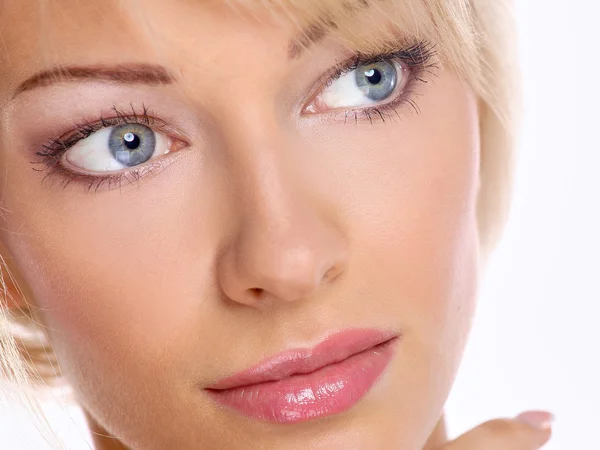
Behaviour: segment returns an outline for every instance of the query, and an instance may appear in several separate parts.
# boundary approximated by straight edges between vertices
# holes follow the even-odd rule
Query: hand
[[[439,450],[538,450],[549,441],[551,434],[551,424],[554,418],[551,413],[540,411],[529,411],[519,414],[515,419],[499,419],[491,420],[480,425],[454,440],[442,446]]]

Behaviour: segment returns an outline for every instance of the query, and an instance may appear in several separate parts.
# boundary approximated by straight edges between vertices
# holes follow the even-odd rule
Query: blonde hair
[[[250,17],[258,18],[265,15],[293,22],[305,34],[299,45],[307,45],[326,31],[355,50],[366,53],[385,51],[389,41],[379,36],[373,40],[372,28],[356,26],[363,19],[372,21],[379,15],[388,32],[387,37],[397,39],[398,31],[407,38],[425,38],[434,44],[442,62],[464,77],[479,98],[481,149],[480,185],[477,210],[482,261],[486,261],[497,241],[508,215],[513,161],[513,133],[518,95],[517,91],[513,24],[510,0],[230,0],[226,0],[233,10]],[[30,386],[35,378],[47,382],[56,378],[59,370],[41,327],[35,324],[35,312],[31,306],[19,311],[12,311],[0,303],[0,376],[19,386]],[[0,281],[5,295],[0,301],[6,302],[6,270],[2,270]],[[37,330],[37,334],[26,336],[24,329]]]

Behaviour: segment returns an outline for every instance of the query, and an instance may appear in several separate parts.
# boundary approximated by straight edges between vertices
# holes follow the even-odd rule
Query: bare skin
[[[413,92],[417,108],[406,102],[367,117],[360,107],[325,107],[323,99],[311,108],[322,75],[350,55],[327,38],[305,56],[289,59],[290,28],[260,24],[231,14],[229,10],[188,1],[144,1],[143,15],[127,2],[58,0],[45,8],[42,22],[36,22],[38,2],[32,0],[8,3],[1,14],[4,48],[0,95],[1,196],[6,214],[0,237],[3,253],[31,302],[38,307],[65,376],[86,414],[98,450],[213,449],[284,449],[539,449],[550,433],[514,420],[494,421],[449,444],[442,410],[455,376],[473,319],[479,270],[476,204],[480,153],[477,102],[469,86],[452,71],[439,69],[429,83],[398,84],[398,89]],[[393,329],[403,338],[383,378],[362,401],[343,414],[286,426],[260,422],[221,408],[198,389],[286,348],[312,346],[333,332],[354,327]],[[129,175],[108,182],[90,155],[74,153],[86,140],[97,156],[105,143],[91,134],[68,148],[70,173],[52,171],[50,178],[39,154],[53,137],[72,136],[76,123],[93,123],[128,115],[142,116],[168,150],[138,171],[118,170]],[[131,63],[160,68],[160,76],[110,80],[102,74]],[[56,82],[50,77],[23,85],[32,75],[59,66],[78,67],[67,81]],[[95,69],[96,81],[77,75]],[[92,161],[96,166],[74,167]]]

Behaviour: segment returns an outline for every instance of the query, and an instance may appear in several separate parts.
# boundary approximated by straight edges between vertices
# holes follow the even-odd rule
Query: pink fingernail
[[[545,411],[527,411],[518,415],[516,419],[529,425],[540,430],[548,430],[551,426],[555,418],[555,417],[552,413]]]

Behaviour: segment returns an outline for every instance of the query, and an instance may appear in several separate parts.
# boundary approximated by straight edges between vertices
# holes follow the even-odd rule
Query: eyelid
[[[401,81],[395,86],[393,94],[385,99],[360,106],[352,106],[334,107],[330,108],[326,111],[311,111],[306,114],[308,115],[312,115],[332,113],[343,111],[358,110],[366,110],[370,108],[378,107],[380,108],[390,104],[395,104],[414,80],[414,74],[412,70],[405,66],[405,64],[399,61],[392,61],[392,63],[397,66],[396,70],[402,73]],[[306,110],[315,104],[319,98],[331,84],[329,84],[317,94],[305,109]],[[336,81],[352,71],[345,71],[340,77],[333,80]]]
[[[139,170],[146,166],[152,165],[159,159],[165,156],[179,151],[187,146],[184,142],[165,133],[150,128],[155,135],[156,144],[155,153],[148,160],[136,165],[122,167],[112,170],[102,170],[96,171],[78,166],[73,160],[78,158],[72,155],[73,151],[77,150],[78,146],[83,145],[92,146],[92,160],[96,154],[98,150],[95,145],[83,142],[98,137],[98,133],[106,133],[105,137],[108,141],[108,137],[113,127],[104,127],[86,138],[81,140],[60,155],[60,162],[66,170],[80,174],[85,174],[99,177],[113,175],[126,172],[130,172],[134,170]],[[164,147],[160,144],[166,144],[167,150],[161,154],[156,153],[156,150],[160,147]],[[156,136],[157,134],[162,136]]]
[[[151,176],[155,176],[175,162],[182,156],[181,152],[173,152],[169,158],[157,158],[139,166],[118,172],[110,172],[100,175],[91,175],[85,172],[75,171],[65,167],[61,164],[57,164],[50,168],[44,179],[49,178],[59,180],[64,189],[70,184],[83,184],[85,187],[85,192],[104,190],[110,190],[114,188],[123,188],[125,183],[130,184],[136,183]]]
[[[434,57],[436,56],[435,46],[427,41],[420,41],[411,46],[377,54],[368,54],[356,53],[343,61],[335,65],[318,78],[306,101],[301,108],[301,115],[314,115],[315,113],[307,113],[307,109],[322,91],[343,75],[356,69],[360,66],[382,61],[399,61],[406,66],[409,79],[407,83],[411,83],[415,77],[415,73],[429,69],[433,67],[437,67]]]
[[[47,172],[43,179],[58,177],[65,187],[72,182],[85,183],[87,191],[103,188],[121,187],[123,180],[127,182],[135,182],[149,175],[156,173],[178,159],[182,150],[190,146],[191,139],[186,134],[149,112],[148,108],[144,105],[141,113],[131,105],[131,111],[121,111],[116,107],[112,107],[113,115],[108,118],[102,116],[96,121],[85,121],[74,125],[70,131],[63,133],[57,138],[53,139],[35,154],[41,158],[31,164],[41,164],[43,168],[33,170]],[[88,138],[101,129],[116,127],[128,123],[136,123],[149,127],[154,131],[164,134],[176,149],[158,157],[136,166],[118,171],[95,173],[93,175],[64,162],[65,154],[81,140]]]
[[[184,146],[189,146],[190,138],[179,130],[151,113],[147,107],[143,104],[141,113],[131,105],[131,111],[123,111],[114,106],[112,107],[113,114],[107,118],[102,116],[98,119],[94,121],[88,120],[75,124],[70,131],[64,132],[57,138],[50,139],[49,143],[43,145],[43,150],[35,154],[45,159],[53,159],[57,161],[68,149],[72,147],[78,142],[90,136],[101,129],[106,128],[120,126],[129,123],[137,123],[148,127],[155,131],[165,134],[170,138],[182,142]]]
[[[43,146],[48,150],[52,143],[61,145],[59,147],[70,148],[78,142],[90,136],[101,129],[115,127],[130,123],[134,123],[147,126],[152,129],[170,135],[174,135],[181,140],[188,140],[184,137],[180,137],[181,133],[176,130],[166,122],[151,115],[145,112],[141,115],[132,111],[132,113],[123,113],[114,108],[115,115],[107,118],[103,117],[95,121],[86,121],[78,124],[71,130],[52,140],[49,146]]]
[[[305,101],[301,109],[301,115],[304,115],[308,107],[324,89],[332,84],[337,79],[343,75],[345,70],[357,59],[357,54],[335,65],[317,78],[308,96],[308,100]]]

